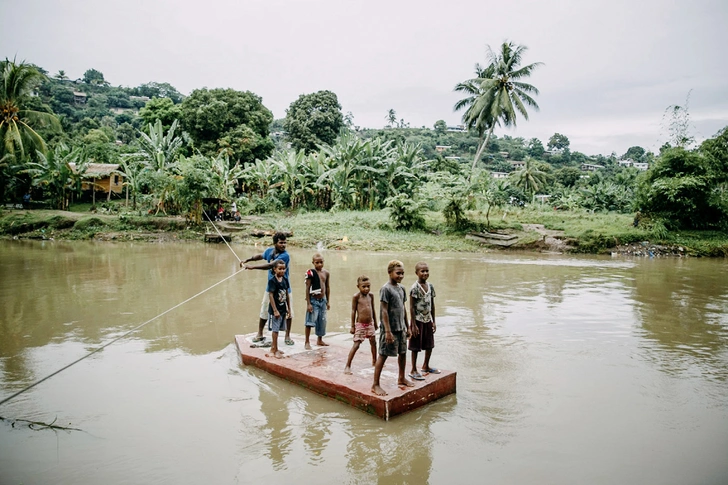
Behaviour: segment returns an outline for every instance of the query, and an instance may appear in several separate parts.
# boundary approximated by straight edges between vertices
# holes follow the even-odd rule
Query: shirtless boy
[[[360,276],[357,281],[357,285],[359,292],[353,296],[352,302],[351,319],[351,326],[350,333],[354,335],[353,339],[354,343],[350,351],[344,372],[346,374],[352,374],[350,367],[355,354],[358,350],[362,342],[366,339],[370,340],[372,357],[372,365],[376,366],[376,349],[375,332],[378,327],[374,310],[374,298],[370,291],[371,284],[367,276]]]
[[[418,279],[412,286],[410,290],[410,300],[411,336],[409,342],[409,348],[412,358],[412,365],[410,377],[415,380],[425,380],[417,369],[417,359],[419,351],[424,351],[425,355],[422,370],[423,374],[440,374],[439,370],[430,366],[429,362],[434,346],[434,335],[436,331],[435,310],[435,288],[427,281],[429,277],[429,266],[423,262],[418,262],[414,268]]]
[[[314,253],[312,260],[314,268],[310,269],[306,272],[306,295],[307,311],[305,321],[305,350],[311,350],[310,341],[309,342],[311,330],[314,327],[317,338],[316,346],[329,346],[323,341],[323,337],[326,333],[326,322],[327,312],[330,308],[329,298],[330,280],[330,274],[324,267],[324,259],[320,253]]]
[[[398,379],[398,386],[414,387],[414,383],[405,378],[407,343],[410,334],[407,322],[407,314],[405,303],[407,299],[405,288],[400,284],[404,277],[404,271],[403,262],[396,260],[391,260],[388,265],[389,281],[380,290],[380,319],[381,325],[379,343],[379,354],[375,366],[372,392],[377,395],[388,395],[380,385],[380,378],[383,367],[388,357],[397,357],[399,370]]]

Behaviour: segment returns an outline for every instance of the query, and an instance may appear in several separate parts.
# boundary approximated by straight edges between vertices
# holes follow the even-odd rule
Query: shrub
[[[396,230],[421,230],[425,229],[425,220],[422,214],[424,204],[409,197],[407,194],[402,193],[395,196],[391,196],[385,200],[385,204],[390,210],[390,218]]]

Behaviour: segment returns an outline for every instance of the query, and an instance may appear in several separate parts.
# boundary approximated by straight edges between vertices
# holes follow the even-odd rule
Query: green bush
[[[411,198],[406,194],[400,194],[387,198],[385,201],[386,206],[390,209],[390,218],[396,230],[425,230],[425,218],[422,214],[423,208],[423,204]]]

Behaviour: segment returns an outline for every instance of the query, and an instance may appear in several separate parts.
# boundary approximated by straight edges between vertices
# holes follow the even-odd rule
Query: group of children
[[[398,385],[411,387],[415,384],[405,376],[407,350],[411,350],[412,360],[410,379],[424,380],[426,374],[440,374],[439,370],[430,366],[430,359],[434,345],[434,334],[436,330],[435,307],[435,291],[433,285],[428,282],[429,270],[427,263],[420,262],[415,265],[415,273],[418,278],[409,291],[409,320],[407,308],[407,291],[401,283],[405,273],[403,262],[392,259],[387,268],[389,279],[380,290],[380,327],[378,353],[375,332],[378,328],[374,297],[371,293],[371,283],[368,277],[363,275],[357,279],[358,292],[352,298],[350,332],[353,336],[353,345],[349,353],[344,373],[351,374],[351,363],[362,342],[370,340],[374,377],[372,392],[378,395],[387,395],[380,385],[381,372],[388,357],[398,357]],[[286,237],[278,232],[274,237],[274,246],[263,253],[240,262],[246,269],[265,269],[271,271],[262,303],[258,333],[253,339],[254,343],[264,341],[263,331],[266,323],[272,333],[271,355],[282,359],[283,353],[278,346],[278,333],[285,330],[285,344],[291,345],[295,344],[290,337],[290,326],[292,317],[291,292],[288,270],[290,258],[286,250]],[[330,307],[329,302],[331,275],[324,267],[324,259],[319,252],[312,257],[313,268],[306,272],[306,288],[305,349],[310,350],[310,332],[314,329],[318,346],[327,346],[323,339],[326,333],[326,314]],[[416,368],[418,353],[424,351],[425,355],[421,371]],[[248,261],[266,259],[267,264],[249,267]]]

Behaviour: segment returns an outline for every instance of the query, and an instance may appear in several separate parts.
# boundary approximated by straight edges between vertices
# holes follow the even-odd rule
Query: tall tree
[[[0,138],[2,142],[0,146],[0,161],[9,157],[22,158],[36,150],[46,154],[46,146],[43,139],[36,130],[41,127],[48,127],[60,129],[60,124],[57,118],[52,114],[29,109],[31,90],[45,78],[38,70],[24,62],[17,63],[6,59],[0,62],[1,81],[0,90]]]
[[[550,138],[548,142],[547,147],[551,150],[555,149],[558,150],[564,150],[569,148],[570,144],[568,137],[562,134],[558,133],[554,133]]]
[[[340,131],[344,126],[344,120],[336,94],[330,91],[323,90],[314,93],[301,95],[297,100],[292,103],[287,111],[284,123],[284,128],[295,150],[303,150],[307,153],[314,151],[321,144],[330,144],[334,143]]]
[[[469,96],[455,104],[455,111],[465,109],[463,121],[469,129],[477,131],[481,141],[472,166],[471,175],[483,150],[487,146],[496,124],[507,126],[515,126],[518,112],[528,121],[528,113],[526,105],[538,111],[538,105],[531,95],[536,95],[540,92],[532,85],[520,81],[531,76],[534,69],[543,63],[537,62],[521,67],[522,59],[527,47],[508,42],[504,42],[497,53],[488,46],[488,65],[484,68],[476,64],[476,77],[456,85],[455,91],[465,93]],[[483,137],[487,130],[487,136]]]
[[[396,111],[393,109],[389,109],[387,116],[384,118],[388,121],[388,126],[392,127],[396,125],[397,119]]]
[[[253,162],[256,158],[265,159],[272,153],[274,145],[269,136],[269,128],[273,120],[273,114],[263,105],[260,97],[249,91],[242,92],[231,89],[197,89],[181,103],[181,123],[184,130],[190,134],[196,145],[203,153],[214,156],[223,151],[231,156],[231,164],[239,160],[242,164]]]

